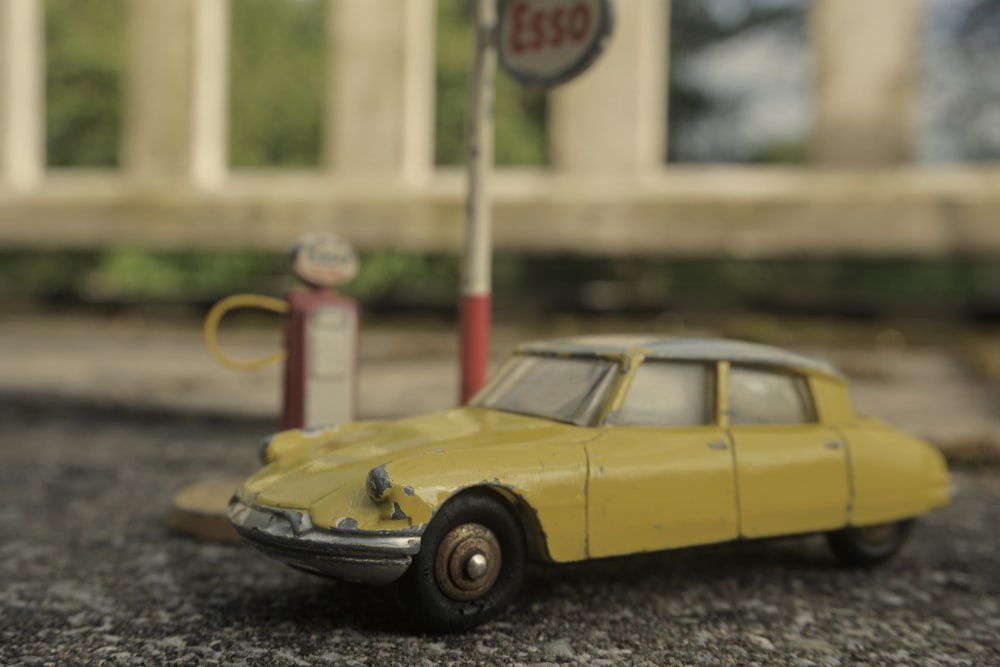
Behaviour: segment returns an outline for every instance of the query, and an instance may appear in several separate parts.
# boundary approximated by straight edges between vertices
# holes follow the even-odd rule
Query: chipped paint
[[[385,584],[399,578],[409,566],[413,555],[420,551],[421,538],[407,530],[377,533],[368,531],[356,531],[351,528],[353,519],[343,517],[337,521],[345,529],[335,531],[316,529],[310,526],[295,534],[289,529],[289,522],[275,518],[289,519],[288,513],[247,503],[238,498],[229,506],[228,513],[230,521],[242,537],[267,554],[305,570],[359,583]]]
[[[269,450],[275,436],[272,434],[262,439],[258,447],[258,459],[261,465],[267,465],[270,461]]]
[[[357,422],[343,425],[331,425],[306,429],[293,429],[280,432],[268,436],[259,448],[259,456],[261,463],[266,465],[287,457],[310,451],[314,447],[323,446],[347,433],[358,429],[362,425],[369,426],[374,422]]]
[[[388,493],[392,486],[392,482],[386,467],[386,462],[371,469],[368,474],[366,483],[368,496],[376,503],[383,502],[387,497]]]
[[[346,517],[341,517],[336,522],[336,526],[339,530],[350,531],[354,531],[358,529],[358,522],[354,518]]]
[[[336,432],[340,430],[340,426],[333,424],[298,429],[297,431],[300,436],[307,438],[314,438]]]
[[[412,493],[405,493],[405,487],[394,486],[386,496],[392,499],[391,512],[385,517],[393,519],[405,519],[411,526],[422,527],[429,523],[439,502],[438,498],[439,494],[428,491],[433,500],[425,500],[413,487],[409,487]]]

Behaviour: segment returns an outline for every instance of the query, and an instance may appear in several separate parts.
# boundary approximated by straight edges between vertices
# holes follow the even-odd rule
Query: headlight
[[[264,438],[259,445],[258,454],[258,458],[262,466],[269,464],[268,455],[268,450],[274,438],[273,434]]]
[[[391,487],[391,481],[384,464],[370,470],[367,477],[366,487],[367,493],[371,500],[377,503],[382,502],[387,499],[389,491]]]

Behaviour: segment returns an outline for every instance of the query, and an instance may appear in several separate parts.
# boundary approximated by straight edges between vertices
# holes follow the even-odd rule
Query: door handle
[[[826,448],[831,449],[840,449],[842,444],[838,441],[830,441],[825,444]]]
[[[721,441],[712,442],[708,443],[708,448],[718,450],[723,450],[727,449],[727,444]]]

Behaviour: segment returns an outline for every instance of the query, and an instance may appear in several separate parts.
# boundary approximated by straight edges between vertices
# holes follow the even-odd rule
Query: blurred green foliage
[[[239,0],[232,4],[230,118],[230,161],[235,167],[282,167],[313,166],[320,163],[327,69],[324,49],[327,3],[323,0]],[[62,167],[117,167],[124,103],[127,9],[125,0],[46,0],[47,139],[49,164]],[[441,165],[459,165],[465,162],[466,115],[473,40],[470,0],[438,2],[436,45],[436,87],[435,159]],[[497,163],[505,165],[537,165],[546,164],[546,94],[528,90],[498,72],[495,103]]]
[[[698,134],[698,128],[708,118],[718,134],[725,136],[725,128],[737,127],[742,123],[741,110],[755,98],[767,99],[769,91],[759,88],[748,94],[733,87],[724,95],[699,81],[683,75],[686,68],[714,49],[759,31],[795,36],[801,40],[801,51],[788,57],[808,58],[808,16],[811,2],[800,0],[730,0],[711,2],[703,0],[672,0],[670,6],[669,42],[670,46],[670,85],[668,105],[668,133],[667,160],[671,162],[723,162],[801,164],[808,162],[808,138],[805,134],[769,140],[761,136],[749,146],[742,147],[737,135],[728,135],[734,145],[723,142],[706,145],[704,141],[692,143],[690,133]],[[767,78],[770,72],[759,65],[757,74],[742,70],[747,80]],[[804,97],[812,93],[806,86],[797,91]]]
[[[931,260],[790,259],[778,260],[696,259],[533,257],[500,252],[494,259],[494,297],[498,310],[523,313],[612,312],[698,313],[739,310],[861,317],[892,315],[1000,317],[1000,260],[958,258]],[[279,295],[296,286],[284,252],[153,252],[137,249],[114,249],[100,252],[0,253],[0,299],[11,300],[129,304],[160,303],[207,303],[240,291]],[[374,310],[449,310],[455,306],[459,272],[458,257],[387,251],[363,255],[359,275],[341,290]]]
[[[238,0],[232,4],[230,117],[230,159],[234,167],[314,166],[321,161],[321,133],[326,73],[324,49],[326,3],[317,1]]]
[[[299,285],[291,274],[288,254],[260,251],[157,252],[134,248],[115,248],[102,251],[66,251],[47,253],[0,252],[0,299],[102,303],[181,302],[194,303],[212,301],[236,292],[259,292],[278,295]],[[362,257],[360,274],[340,291],[367,303],[402,303],[437,306],[453,301],[458,277],[457,258],[397,252],[381,252]]]
[[[123,104],[123,73],[126,57],[125,0],[45,0],[46,50],[45,54],[46,86],[47,161],[49,165],[59,167],[114,167],[119,163],[118,140],[121,132]]]
[[[438,165],[460,165],[465,163],[467,111],[470,99],[469,85],[474,51],[473,6],[469,0],[438,2],[436,46],[436,89],[435,158]],[[547,98],[543,92],[526,89],[498,70],[496,77],[494,110],[495,126],[495,163],[502,165],[543,165],[548,161],[546,140]]]
[[[153,252],[132,248],[116,248],[103,251],[65,251],[45,253],[0,252],[0,297],[10,299],[83,301],[88,302],[192,301],[211,300],[235,291],[253,290],[278,291],[290,280],[285,257],[275,253],[239,251],[225,252]]]

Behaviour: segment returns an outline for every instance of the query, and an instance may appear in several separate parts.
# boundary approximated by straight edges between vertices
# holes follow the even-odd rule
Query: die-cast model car
[[[376,584],[395,582],[418,622],[434,630],[466,630],[496,615],[516,595],[526,561],[566,562],[751,538],[823,532],[838,559],[848,565],[871,565],[892,556],[904,543],[911,520],[950,501],[950,479],[943,457],[933,446],[879,421],[855,414],[843,375],[822,360],[763,345],[723,340],[603,335],[523,343],[466,407],[395,421],[349,423],[321,429],[286,431],[266,439],[260,454],[265,467],[245,481],[230,504],[229,518],[242,537],[264,552],[300,569],[349,581]]]

